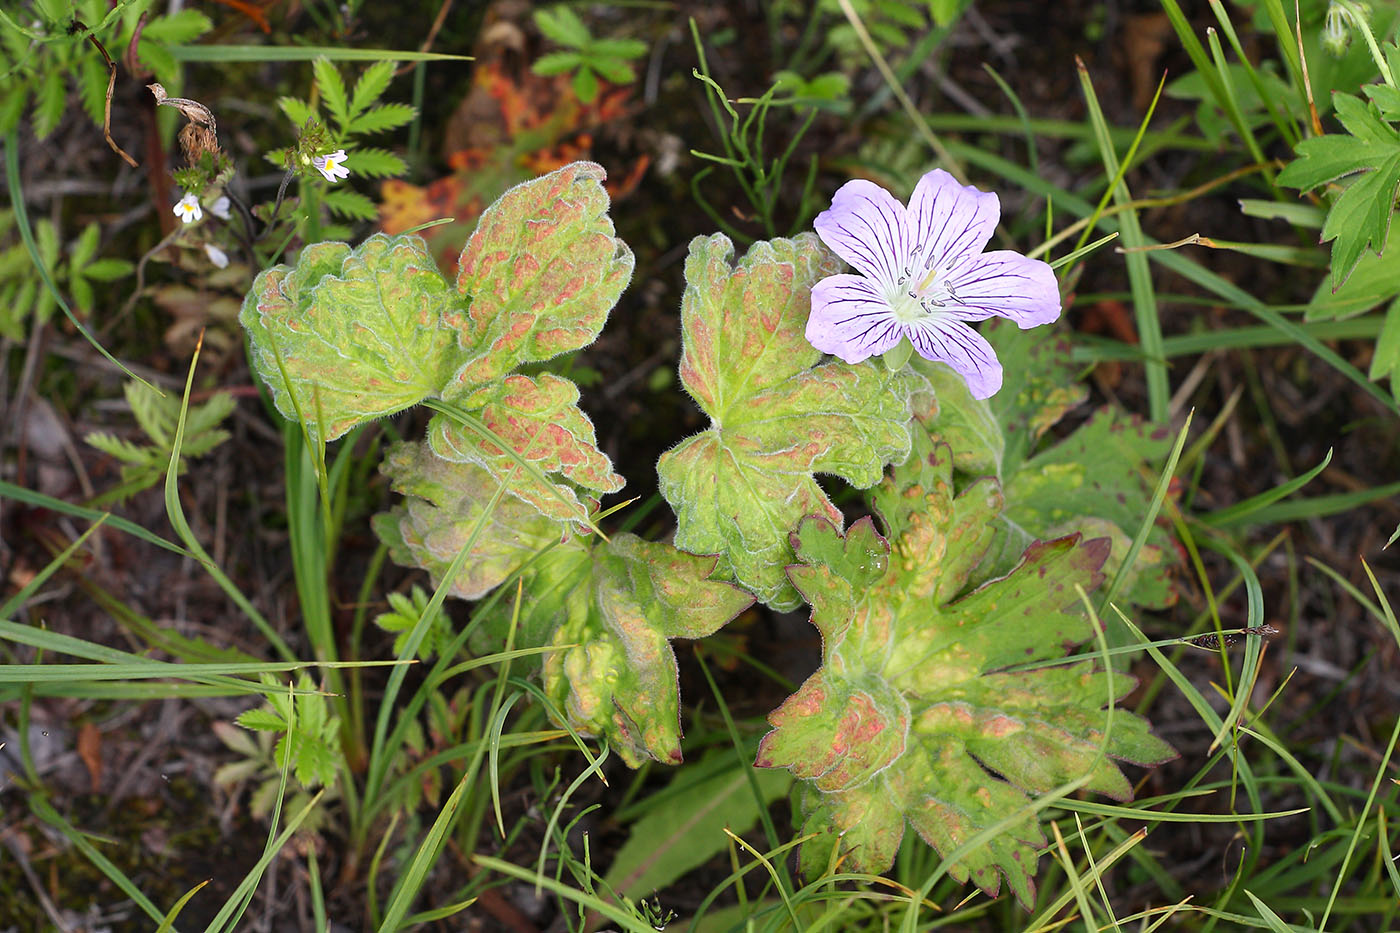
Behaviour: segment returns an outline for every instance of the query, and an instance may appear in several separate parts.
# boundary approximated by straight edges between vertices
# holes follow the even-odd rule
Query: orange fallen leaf
[[[100,788],[102,767],[101,752],[101,731],[91,722],[84,722],[79,730],[76,741],[77,752],[87,769],[91,778],[92,792],[97,793]]]

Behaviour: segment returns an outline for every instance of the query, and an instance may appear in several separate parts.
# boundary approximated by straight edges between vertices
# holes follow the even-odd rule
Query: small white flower
[[[207,255],[213,265],[221,269],[226,268],[229,264],[229,258],[225,252],[218,247],[212,244],[205,244],[204,248]]]
[[[348,177],[349,173],[344,164],[347,158],[345,150],[341,149],[329,154],[316,157],[313,161],[314,166],[329,182],[334,182],[339,178]]]
[[[186,193],[173,208],[173,213],[186,224],[201,220],[203,213],[198,199],[194,194]]]
[[[231,216],[230,211],[230,200],[226,195],[222,195],[210,206],[210,212],[215,216],[224,220],[229,220]]]

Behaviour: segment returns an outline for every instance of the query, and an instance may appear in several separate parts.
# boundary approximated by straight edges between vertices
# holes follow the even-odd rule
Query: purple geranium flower
[[[964,378],[975,398],[991,397],[1002,385],[1002,370],[992,346],[966,323],[996,316],[1008,318],[1024,329],[1055,321],[1062,310],[1055,276],[1047,263],[1005,250],[982,253],[1000,218],[997,194],[961,185],[945,171],[935,169],[921,177],[907,208],[881,187],[863,179],[847,182],[836,192],[831,207],[817,216],[814,226],[824,243],[862,274],[838,274],[823,279],[814,287],[806,337],[818,349],[853,364],[893,349],[906,337],[923,358],[946,363]]]

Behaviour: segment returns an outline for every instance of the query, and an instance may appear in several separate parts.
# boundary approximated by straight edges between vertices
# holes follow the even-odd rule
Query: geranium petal
[[[1047,263],[1026,257],[1013,251],[1003,250],[980,254],[953,271],[946,282],[956,295],[955,315],[965,320],[980,320],[993,316],[1008,318],[1024,329],[1056,321],[1061,313],[1061,302],[1056,277]]]
[[[887,287],[896,283],[908,255],[910,241],[904,206],[885,190],[866,180],[857,179],[845,183],[834,195],[831,207],[816,216],[814,227],[825,244],[852,266]]]
[[[946,171],[936,169],[925,174],[918,183],[910,200],[907,215],[912,247],[920,250],[916,266],[925,273],[937,264],[946,270],[967,256],[979,254],[990,239],[999,219],[999,200],[996,194],[960,184]],[[921,278],[921,272],[913,271],[913,278]]]
[[[814,286],[812,292],[812,309],[806,328],[806,337],[812,345],[823,352],[833,354],[848,363],[857,363],[891,349],[904,334],[905,329],[894,317],[892,310],[875,284],[868,279],[850,274],[837,274],[823,279]]]
[[[909,326],[908,334],[917,352],[926,359],[945,363],[964,378],[974,398],[985,399],[995,394],[1002,385],[1002,368],[991,345],[968,325],[947,315],[932,315]]]

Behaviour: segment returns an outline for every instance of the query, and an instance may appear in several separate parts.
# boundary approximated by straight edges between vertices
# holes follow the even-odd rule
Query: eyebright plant
[[[362,71],[349,89],[337,66],[324,57],[313,60],[314,90],[308,99],[284,96],[277,103],[298,129],[296,144],[281,151],[266,154],[269,160],[313,182],[317,173],[332,184],[353,174],[367,178],[384,178],[402,175],[407,170],[402,158],[386,149],[364,145],[360,138],[398,128],[412,121],[417,113],[411,105],[379,102],[393,79],[397,61],[376,61]],[[370,221],[378,218],[377,208],[368,197],[344,185],[321,193],[320,199],[333,215],[351,221]],[[348,236],[348,230],[327,227],[323,232],[327,237]]]
[[[345,165],[347,158],[345,149],[339,149],[334,152],[313,158],[313,165],[328,181],[333,183],[339,179],[349,177],[349,172]]]
[[[1059,343],[1044,331],[989,328],[988,358],[1004,353],[1009,371],[997,396],[979,397],[988,377],[920,358],[900,367],[828,358],[807,339],[824,280],[881,282],[883,259],[937,258],[914,289],[967,317],[1005,316],[1017,323],[1059,313],[1053,278],[1020,256],[980,253],[995,223],[995,199],[928,175],[928,212],[905,220],[904,208],[881,191],[889,225],[862,277],[841,274],[838,256],[812,233],[754,243],[740,258],[723,234],[691,241],[682,306],[681,382],[713,423],[660,458],[659,487],[678,517],[672,542],[598,533],[598,498],[622,488],[569,379],[522,368],[592,344],[633,272],[632,253],[614,232],[600,166],[579,162],[511,189],[481,216],[449,284],[418,237],[375,235],[357,247],[321,242],[258,276],[240,314],[251,341],[251,363],[282,413],[321,441],[424,401],[436,410],[424,437],[390,447],[381,468],[403,500],[373,522],[395,561],[424,569],[453,596],[485,601],[474,614],[469,642],[478,655],[523,648],[553,721],[604,740],[628,764],[681,761],[678,678],[671,640],[706,637],[757,600],[780,610],[811,604],[825,664],[774,714],[757,762],[802,778],[803,866],[814,875],[842,865],[878,872],[889,865],[907,824],[947,856],[987,828],[1008,821],[1010,831],[958,857],[950,872],[995,893],[1002,877],[1029,904],[1041,836],[1030,798],[1069,781],[1124,800],[1132,791],[1111,757],[1150,765],[1173,754],[1139,718],[1113,708],[1132,678],[1100,668],[1092,655],[1051,664],[1096,633],[1077,596],[1114,577],[1130,603],[1163,604],[1170,545],[1157,533],[1125,570],[1130,535],[1148,493],[1141,461],[1162,455],[1164,435],[1109,411],[1046,450],[1035,450],[1046,430],[1081,398]],[[831,473],[870,493],[882,530],[868,517],[850,526],[815,479]],[[395,600],[390,630],[414,628],[430,601],[422,594]],[[1011,273],[1036,283],[1029,300],[998,279]],[[868,242],[835,229],[834,242],[851,257]],[[899,295],[881,296],[886,319]]]
[[[182,222],[187,224],[199,221],[203,216],[203,212],[197,196],[186,192],[174,206],[173,212]]]

